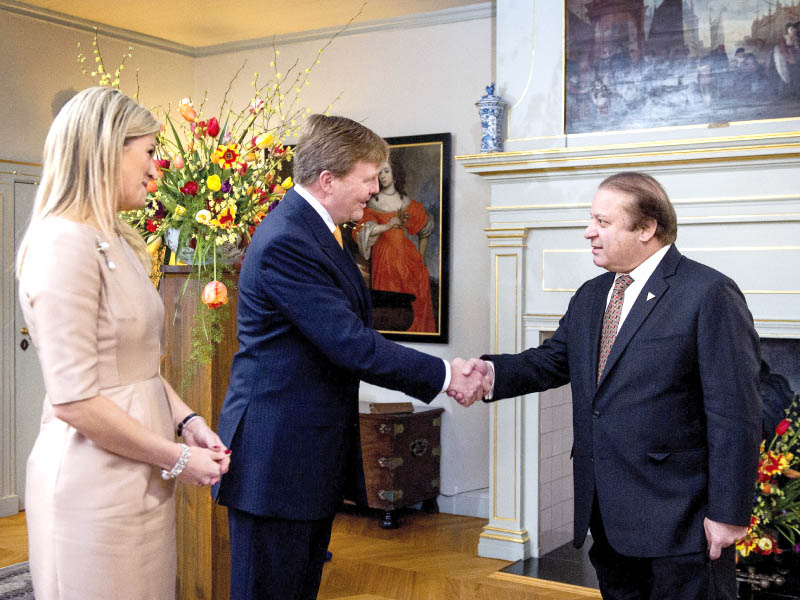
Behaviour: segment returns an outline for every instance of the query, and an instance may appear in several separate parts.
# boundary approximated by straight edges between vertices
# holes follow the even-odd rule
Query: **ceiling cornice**
[[[329,39],[338,32],[340,36],[361,34],[377,31],[406,29],[495,17],[496,12],[495,3],[491,1],[471,5],[360,23],[356,22],[352,23],[343,31],[341,26],[318,29],[214,45],[193,47],[168,40],[34,6],[13,0],[0,0],[0,9],[49,23],[68,27],[110,37],[133,44],[144,46],[190,57],[196,58],[268,47],[274,44],[279,45],[324,39]]]

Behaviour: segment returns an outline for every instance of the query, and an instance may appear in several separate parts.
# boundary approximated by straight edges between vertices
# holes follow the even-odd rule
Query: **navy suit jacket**
[[[571,384],[573,407],[574,545],[581,546],[587,533],[595,494],[609,542],[616,551],[629,556],[656,557],[703,551],[706,546],[702,518],[746,526],[751,512],[760,438],[761,402],[758,386],[760,355],[759,342],[744,297],[731,278],[683,256],[672,245],[644,287],[619,331],[600,381],[596,380],[599,344],[607,297],[615,276],[609,272],[585,283],[573,296],[555,334],[541,346],[515,355],[486,356],[495,366],[494,400]]]
[[[442,360],[388,341],[371,327],[371,306],[367,288],[351,256],[341,249],[319,214],[292,189],[255,231],[243,263],[239,279],[238,326],[239,349],[234,358],[229,385],[217,428],[222,441],[232,450],[230,470],[212,492],[220,503],[255,515],[302,520],[326,518],[333,514],[343,495],[365,501],[358,418],[359,380],[401,391],[428,403],[442,390],[446,370]]]

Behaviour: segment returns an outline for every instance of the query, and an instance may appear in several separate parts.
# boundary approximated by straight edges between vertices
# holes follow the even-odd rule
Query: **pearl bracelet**
[[[161,479],[168,480],[174,479],[180,475],[188,463],[190,456],[190,448],[185,444],[180,444],[181,450],[181,454],[179,459],[170,471],[163,469],[161,471]]]

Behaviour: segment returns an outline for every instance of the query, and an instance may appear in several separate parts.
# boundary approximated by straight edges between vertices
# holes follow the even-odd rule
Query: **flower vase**
[[[502,99],[494,94],[495,84],[491,83],[486,89],[487,93],[475,104],[478,108],[482,128],[481,147],[481,152],[502,152],[503,148],[503,142],[502,119],[505,109],[506,104]]]
[[[195,253],[194,249],[185,244],[178,253],[178,246],[180,233],[180,229],[170,228],[165,235],[165,241],[171,252],[175,255],[177,260],[188,265],[198,264],[195,261]],[[217,261],[223,264],[236,264],[241,262],[245,253],[245,249],[239,247],[239,243],[230,243],[226,243],[216,247],[217,257]],[[212,264],[214,259],[213,255],[209,255],[204,262],[204,264]]]

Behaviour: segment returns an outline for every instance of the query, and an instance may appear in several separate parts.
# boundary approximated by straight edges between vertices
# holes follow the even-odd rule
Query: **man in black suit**
[[[610,271],[583,284],[576,292],[553,337],[540,346],[515,355],[494,355],[472,360],[463,373],[477,368],[493,385],[490,400],[522,395],[571,383],[573,403],[574,543],[580,548],[590,527],[594,542],[590,552],[604,599],[688,600],[736,596],[733,542],[745,534],[751,511],[761,429],[761,402],[758,385],[760,357],[759,341],[743,295],[732,280],[710,268],[682,256],[673,244],[677,235],[676,213],[659,182],[641,173],[620,173],[603,180],[592,202],[591,221],[583,236],[590,241],[595,264]]]
[[[445,361],[389,341],[372,328],[370,296],[353,258],[342,247],[338,224],[360,219],[368,199],[378,191],[379,166],[388,158],[388,146],[378,135],[348,118],[311,115],[296,146],[293,175],[296,185],[255,231],[240,272],[238,306],[238,350],[233,362],[228,390],[219,420],[219,435],[232,451],[232,466],[213,494],[228,509],[231,546],[231,600],[312,600],[316,598],[335,511],[343,496],[365,500],[358,416],[359,380],[402,391],[427,403],[445,389],[460,390],[459,395],[473,395],[482,383],[480,375],[462,376],[463,360]]]

